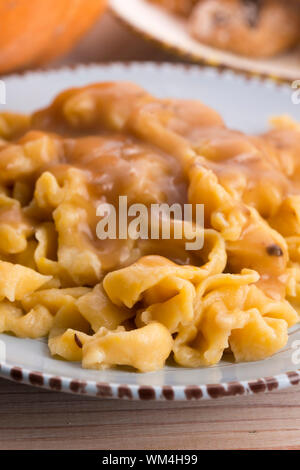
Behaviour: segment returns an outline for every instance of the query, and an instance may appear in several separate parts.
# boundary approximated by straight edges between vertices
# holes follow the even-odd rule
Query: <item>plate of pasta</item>
[[[300,69],[300,0],[280,0],[126,0],[110,0],[110,5],[113,13],[132,30],[146,39],[153,41],[159,46],[191,61],[209,65],[227,67],[245,73],[276,77],[285,80],[299,79]]]
[[[170,64],[134,63],[117,65],[94,65],[36,72],[4,77],[0,122],[0,375],[17,381],[51,389],[109,398],[180,400],[206,399],[268,391],[299,383],[300,339],[299,317],[300,293],[300,123],[299,93],[287,85],[279,85],[269,80],[247,79],[230,71],[219,73],[213,69]],[[167,220],[169,224],[166,233],[163,225]]]

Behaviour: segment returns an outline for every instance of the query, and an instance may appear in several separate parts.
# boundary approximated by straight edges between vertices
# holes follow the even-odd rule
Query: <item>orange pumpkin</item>
[[[66,52],[93,23],[106,6],[106,0],[1,0],[0,5],[0,73],[5,73],[11,70],[44,63]]]

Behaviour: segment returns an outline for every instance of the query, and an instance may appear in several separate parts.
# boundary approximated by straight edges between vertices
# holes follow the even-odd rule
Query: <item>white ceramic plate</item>
[[[158,6],[150,4],[147,0],[110,0],[111,9],[116,15],[120,19],[130,26],[133,30],[142,35],[147,39],[152,39],[161,46],[194,61],[216,66],[223,66],[250,73],[276,77],[285,80],[300,79],[300,48],[271,59],[263,60],[251,59],[210,47],[203,44],[193,38],[189,33],[186,26],[186,20],[176,16]]]
[[[7,335],[0,334],[0,375],[22,382],[58,390],[104,397],[139,399],[165,399],[169,400],[206,399],[232,395],[241,395],[287,387],[300,382],[300,374],[295,360],[300,354],[293,350],[294,342],[300,339],[300,325],[291,330],[288,346],[270,359],[261,362],[236,364],[224,362],[215,367],[199,369],[189,369],[171,366],[154,373],[142,374],[118,369],[103,371],[83,370],[79,363],[70,363],[50,358],[46,341],[22,339]],[[288,113],[300,121],[300,105],[294,105],[291,99],[292,89],[286,85],[276,85],[273,81],[255,79],[247,80],[243,77],[228,71],[221,74],[214,69],[169,65],[165,64],[160,66],[148,63],[126,65],[118,64],[106,66],[80,66],[74,69],[64,69],[53,71],[31,73],[4,78],[6,86],[7,102],[6,106],[0,106],[3,109],[29,112],[48,103],[59,91],[72,86],[79,86],[98,81],[119,80],[130,80],[136,82],[158,96],[181,97],[199,99],[218,110],[224,117],[229,126],[248,132],[259,132],[265,129],[268,118],[273,114]]]

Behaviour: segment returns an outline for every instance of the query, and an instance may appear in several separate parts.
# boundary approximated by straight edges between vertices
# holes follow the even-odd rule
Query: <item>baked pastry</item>
[[[300,40],[300,3],[293,1],[285,2],[281,0],[203,0],[198,2],[189,20],[189,30],[194,37],[208,45],[250,57],[267,57],[272,56],[292,47]]]

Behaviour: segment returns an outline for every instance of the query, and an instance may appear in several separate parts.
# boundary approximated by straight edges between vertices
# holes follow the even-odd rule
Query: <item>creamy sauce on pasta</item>
[[[145,372],[160,369],[172,351],[176,362],[182,366],[197,367],[216,364],[229,347],[237,360],[258,360],[272,355],[286,344],[288,328],[298,322],[298,314],[291,304],[297,305],[300,288],[300,180],[299,176],[300,126],[285,117],[276,121],[274,129],[264,135],[250,136],[228,129],[219,114],[201,103],[193,101],[156,99],[137,86],[125,83],[106,83],[67,91],[58,96],[51,106],[27,118],[4,115],[6,133],[0,149],[0,331],[10,331],[18,336],[35,338],[49,335],[50,353],[69,360],[82,361],[84,367],[95,368],[128,365]],[[98,221],[97,208],[103,202],[111,204],[118,210],[119,196],[127,196],[128,206],[138,202],[150,210],[151,204],[205,205],[204,248],[192,251],[186,250],[185,239],[176,239],[173,219],[170,239],[98,239],[96,229]],[[195,228],[195,221],[186,223],[190,232]]]
[[[120,89],[114,93],[106,89],[100,105],[97,89],[83,99],[84,105],[78,112],[79,126],[75,120],[62,119],[62,104],[66,98],[70,99],[71,92],[61,96],[48,109],[37,114],[34,120],[35,127],[63,135],[63,159],[65,164],[84,170],[87,179],[91,204],[89,227],[89,237],[103,258],[108,257],[111,263],[104,263],[109,270],[122,266],[122,254],[116,254],[125,247],[123,242],[110,240],[100,243],[95,236],[96,222],[94,208],[103,200],[115,204],[119,195],[127,195],[129,203],[136,202],[146,204],[166,202],[170,204],[177,202],[181,204],[188,202],[188,179],[185,173],[184,162],[167,151],[162,152],[155,144],[144,142],[133,136],[125,124],[123,131],[113,135],[108,132],[110,127],[120,127],[120,123],[115,118],[116,108],[125,121],[127,114],[132,113],[131,121],[139,120],[141,111],[154,117],[169,131],[183,137],[197,154],[206,158],[201,164],[211,170],[217,176],[219,183],[241,207],[247,221],[237,241],[228,241],[229,269],[238,272],[245,267],[256,269],[262,274],[259,283],[275,298],[284,296],[286,281],[287,250],[282,240],[265,228],[253,223],[247,212],[247,206],[254,207],[266,221],[278,212],[283,201],[288,195],[300,194],[298,155],[300,151],[300,132],[296,129],[275,129],[264,135],[253,137],[226,128],[220,116],[214,111],[197,102],[176,100],[154,101],[148,95],[128,86],[126,90],[127,100],[120,93]],[[197,262],[194,255],[188,256],[174,253],[171,258],[183,262]],[[211,227],[210,210],[204,193],[199,202],[205,204],[207,227]],[[281,256],[268,254],[268,246],[279,245]],[[66,167],[50,165],[50,170],[55,174],[66,171]],[[93,119],[86,118],[85,114],[92,114]],[[99,134],[90,138],[92,133]],[[135,258],[127,257],[130,262]]]

